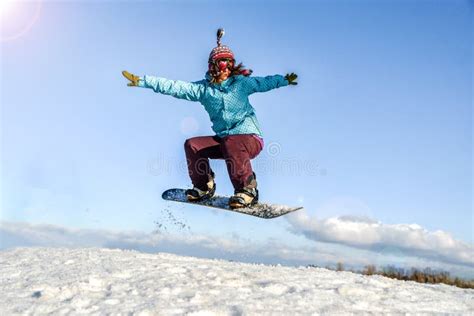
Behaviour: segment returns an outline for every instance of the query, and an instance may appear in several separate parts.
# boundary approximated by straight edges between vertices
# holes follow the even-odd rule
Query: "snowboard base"
[[[258,203],[250,207],[244,208],[231,209],[228,204],[229,202],[229,197],[225,196],[214,195],[212,198],[200,201],[192,202],[188,201],[185,193],[185,189],[174,188],[164,191],[161,197],[166,200],[189,204],[198,205],[230,211],[267,219],[274,218],[302,209],[304,207],[291,207],[283,205],[270,204],[266,203]]]

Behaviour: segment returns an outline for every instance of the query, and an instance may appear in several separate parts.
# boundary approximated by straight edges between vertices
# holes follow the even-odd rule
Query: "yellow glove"
[[[285,78],[289,83],[289,85],[295,85],[299,84],[294,80],[296,80],[298,76],[294,73],[290,73],[285,76]]]
[[[128,86],[137,86],[138,84],[139,76],[137,76],[128,72],[129,71],[124,70],[123,72],[122,70],[122,75],[130,81],[131,82],[126,85]]]

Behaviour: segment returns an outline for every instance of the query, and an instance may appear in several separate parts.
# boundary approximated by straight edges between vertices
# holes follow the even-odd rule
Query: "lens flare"
[[[39,18],[42,4],[42,0],[21,2],[17,0],[0,0],[0,42],[10,41],[19,38],[28,32]]]
[[[10,10],[11,12],[11,10],[13,6],[13,0],[2,0],[4,1],[0,1],[0,16],[2,19],[3,21],[4,17],[4,15],[5,17]]]

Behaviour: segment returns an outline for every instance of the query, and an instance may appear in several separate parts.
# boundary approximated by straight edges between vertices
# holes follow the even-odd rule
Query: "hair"
[[[246,69],[245,69],[243,64],[241,63],[235,65],[235,59],[230,68],[231,72],[229,76],[230,77],[237,75],[241,75],[248,76],[252,73],[252,70]],[[209,73],[211,77],[211,78],[210,82],[214,83],[217,79],[218,75],[218,66],[214,64],[210,64],[209,67]]]

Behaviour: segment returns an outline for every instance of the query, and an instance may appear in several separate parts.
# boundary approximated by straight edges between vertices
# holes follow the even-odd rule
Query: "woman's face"
[[[219,71],[218,73],[217,82],[221,82],[227,79],[231,74],[231,70],[233,66],[233,60],[229,59],[220,59],[216,61],[216,67],[218,67]]]
[[[225,80],[230,76],[231,72],[229,68],[227,66],[225,69],[220,71],[218,79],[221,81],[224,81]]]

